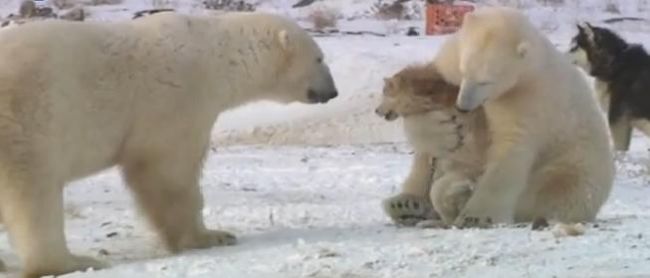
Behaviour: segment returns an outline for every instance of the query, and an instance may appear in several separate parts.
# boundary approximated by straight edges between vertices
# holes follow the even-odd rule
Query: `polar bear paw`
[[[202,249],[221,246],[226,246],[235,245],[237,242],[237,238],[232,234],[228,232],[217,230],[208,230],[203,232],[193,239],[190,243],[185,245],[183,249]]]
[[[462,214],[454,221],[454,226],[461,228],[490,228],[495,223],[490,216],[474,216]]]
[[[407,193],[402,193],[383,201],[383,207],[388,216],[398,225],[410,226],[414,226],[422,221],[435,219],[438,218],[428,198],[415,196]]]
[[[497,224],[508,224],[512,222],[512,217],[507,217],[505,213],[500,213],[499,211],[491,210],[487,208],[478,209],[474,209],[468,204],[465,208],[456,219],[454,222],[454,226],[461,228],[490,228]]]
[[[62,262],[62,265],[52,264],[52,261],[41,262],[45,264],[43,265],[33,266],[27,265],[23,277],[28,278],[35,278],[43,276],[60,275],[80,271],[86,271],[90,269],[97,270],[103,269],[109,267],[108,264],[90,257],[69,255],[69,257],[64,260],[57,260],[57,262]]]
[[[203,239],[203,247],[226,246],[235,245],[237,242],[237,238],[231,233],[223,231],[215,230],[210,230],[202,235]]]
[[[96,270],[103,269],[109,267],[109,264],[95,259],[90,257],[84,256],[73,256],[74,259],[71,262],[71,268],[81,270],[93,269]]]

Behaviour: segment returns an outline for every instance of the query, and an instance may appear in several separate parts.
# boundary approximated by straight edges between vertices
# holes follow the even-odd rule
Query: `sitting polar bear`
[[[565,222],[592,221],[609,195],[615,173],[613,151],[610,145],[607,124],[585,79],[579,72],[521,12],[510,8],[483,8],[467,15],[459,32],[449,43],[456,46],[443,48],[447,63],[437,64],[451,81],[460,80],[460,90],[456,105],[460,111],[471,111],[480,107],[484,109],[491,136],[492,143],[488,149],[484,173],[477,182],[474,192],[454,224],[461,227],[484,226],[494,223],[529,221],[538,216]]]
[[[278,16],[258,13],[231,13],[216,17],[198,17],[169,13],[161,13],[137,20],[119,23],[81,23],[61,21],[42,21],[3,31],[0,37],[0,192],[0,210],[13,246],[23,263],[26,277],[61,274],[104,265],[94,259],[72,255],[66,245],[64,234],[62,189],[64,184],[118,164],[137,202],[169,250],[174,253],[187,249],[233,244],[236,237],[226,232],[206,229],[201,216],[203,202],[198,181],[214,122],[221,112],[259,99],[283,102],[324,103],[338,96],[336,88],[319,46],[306,32],[293,22]]]
[[[410,173],[403,185],[401,193],[386,200],[386,211],[397,223],[412,224],[418,220],[441,218],[445,223],[463,227],[479,226],[484,227],[491,223],[528,222],[539,217],[562,222],[592,221],[610,193],[614,174],[613,158],[605,121],[583,78],[520,13],[509,9],[494,8],[477,11],[463,27],[462,31],[445,42],[430,67],[415,70],[425,73],[413,74],[413,69],[399,73],[388,82],[378,113],[383,116],[395,113],[403,117],[408,137],[416,151]],[[472,111],[456,122],[466,127],[458,130],[449,127],[448,119],[457,113],[450,109],[449,98],[453,98],[459,108]],[[464,139],[462,148],[446,152],[442,151],[459,133]],[[461,95],[444,98],[436,95],[451,94],[449,86],[443,82],[460,85]],[[430,156],[436,157],[435,172],[431,164]],[[405,73],[416,78],[398,78]],[[505,26],[518,26],[511,30]]]

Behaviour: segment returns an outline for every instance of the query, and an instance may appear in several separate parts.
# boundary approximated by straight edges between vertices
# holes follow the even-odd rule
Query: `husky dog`
[[[605,28],[593,26],[588,23],[577,24],[578,34],[573,37],[569,53],[574,63],[595,78],[597,92],[603,107],[607,112],[611,131],[616,149],[624,151],[629,149],[632,127],[636,128],[650,137],[650,56],[641,45],[628,43],[613,31]]]
[[[482,109],[467,113],[461,113],[454,108],[460,87],[447,82],[434,64],[414,64],[404,68],[390,78],[385,78],[381,101],[375,113],[388,121],[393,121],[402,118],[406,137],[415,151],[409,175],[402,185],[402,192],[383,201],[385,212],[398,224],[409,226],[424,223],[438,227],[450,226],[470,198],[475,181],[483,172],[486,155],[485,149],[489,146],[488,126]]]

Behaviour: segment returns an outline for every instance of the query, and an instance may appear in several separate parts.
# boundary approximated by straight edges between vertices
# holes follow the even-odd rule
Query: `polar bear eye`
[[[317,61],[318,64],[321,64],[323,62],[323,58],[322,57],[318,57],[316,61]]]

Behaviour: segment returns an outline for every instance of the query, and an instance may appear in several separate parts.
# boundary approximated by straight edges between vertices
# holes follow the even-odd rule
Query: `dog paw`
[[[430,140],[433,142],[437,142],[439,150],[438,150],[437,156],[449,154],[455,152],[463,146],[465,142],[465,133],[464,120],[460,117],[454,114],[449,114],[445,116],[447,117],[438,116],[439,118],[436,129],[440,132],[438,138]]]
[[[462,180],[442,183],[440,181],[433,186],[437,189],[431,191],[431,201],[436,211],[445,222],[451,225],[460,214],[469,200],[473,192],[472,188],[475,183],[467,179]]]
[[[407,226],[413,226],[422,221],[435,219],[437,215],[434,210],[428,198],[415,196],[413,195],[403,193],[384,200],[383,205],[385,211],[390,218],[397,224]]]

